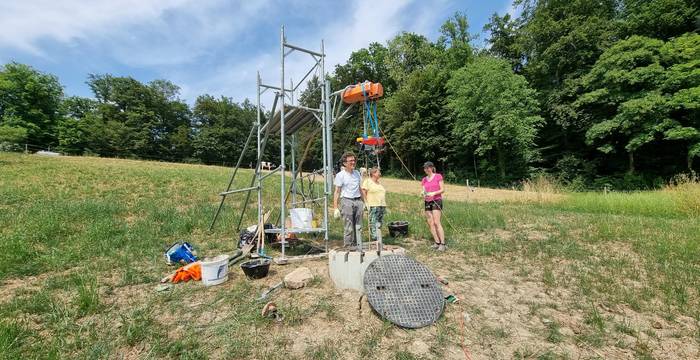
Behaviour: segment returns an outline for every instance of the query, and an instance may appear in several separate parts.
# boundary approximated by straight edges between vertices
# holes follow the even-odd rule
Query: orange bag
[[[198,261],[187,265],[183,266],[177,270],[173,276],[171,281],[172,283],[185,282],[191,280],[197,281],[201,280],[201,263]]]

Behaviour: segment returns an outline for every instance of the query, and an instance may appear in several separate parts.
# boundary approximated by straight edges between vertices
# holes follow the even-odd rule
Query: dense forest
[[[482,32],[471,33],[465,13],[458,13],[445,21],[435,42],[417,33],[402,32],[384,44],[375,43],[356,51],[330,74],[334,90],[365,80],[383,83],[385,92],[378,109],[381,126],[392,147],[382,158],[383,171],[398,176],[409,176],[401,161],[415,174],[425,160],[433,161],[449,181],[477,180],[483,185],[508,186],[535,175],[546,174],[574,190],[602,188],[633,189],[659,186],[676,174],[698,171],[700,164],[700,113],[700,15],[698,2],[691,0],[516,0],[514,5],[522,10],[518,17],[494,14]],[[87,98],[65,95],[57,77],[15,62],[0,67],[0,150],[24,150],[26,146],[57,149],[63,153],[223,164],[234,164],[255,118],[255,106],[248,100],[238,104],[226,96],[200,95],[191,106],[179,97],[179,87],[168,80],[155,80],[145,84],[132,78],[90,73],[86,80],[95,97]],[[351,148],[358,133],[362,114],[356,113],[335,128],[334,148],[338,153]],[[319,136],[310,129],[299,134],[300,153],[309,152],[305,168],[318,168]],[[298,99],[306,106],[318,106],[317,90],[306,90]],[[268,146],[267,160],[275,162],[278,156],[275,144]],[[475,46],[477,36],[484,36],[484,46]],[[312,89],[319,79],[312,79],[307,88]],[[254,161],[251,150],[244,164]]]

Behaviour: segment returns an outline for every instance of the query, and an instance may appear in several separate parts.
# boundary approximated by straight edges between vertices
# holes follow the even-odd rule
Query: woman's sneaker
[[[437,249],[439,251],[446,251],[447,248],[446,247],[444,244],[440,244]]]
[[[437,243],[433,243],[431,246],[432,249],[437,250],[439,248],[439,244]]]

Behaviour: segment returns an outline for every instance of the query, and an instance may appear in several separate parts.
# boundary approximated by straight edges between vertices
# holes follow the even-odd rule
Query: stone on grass
[[[284,277],[284,284],[286,288],[293,289],[298,289],[303,287],[309,283],[313,277],[311,270],[305,267],[299,267]]]

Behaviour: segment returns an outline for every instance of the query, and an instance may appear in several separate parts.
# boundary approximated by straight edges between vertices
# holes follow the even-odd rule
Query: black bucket
[[[406,236],[408,235],[408,229],[409,223],[406,221],[393,221],[388,224],[389,233],[391,237]]]
[[[268,259],[258,259],[245,262],[240,265],[243,271],[248,278],[255,279],[259,279],[267,276],[270,267],[271,261]]]

